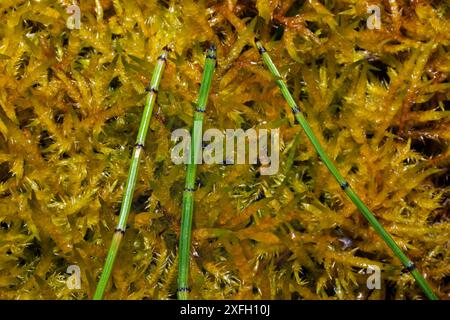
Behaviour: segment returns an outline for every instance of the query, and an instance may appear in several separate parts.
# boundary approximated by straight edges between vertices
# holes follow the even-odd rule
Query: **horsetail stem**
[[[177,293],[178,300],[187,300],[189,290],[188,283],[190,250],[192,219],[194,208],[194,197],[196,173],[196,166],[197,160],[200,155],[202,136],[202,127],[204,114],[211,85],[212,78],[216,63],[216,47],[212,44],[207,53],[204,70],[202,77],[198,99],[194,117],[194,124],[192,131],[191,146],[189,150],[189,161],[187,168],[185,187],[183,194],[181,224],[181,230],[179,244],[178,286]]]
[[[164,47],[162,53],[158,58],[157,64],[154,69],[150,85],[146,90],[148,92],[145,106],[137,136],[136,142],[131,160],[129,171],[124,193],[119,217],[119,221],[114,234],[103,270],[94,295],[93,299],[98,301],[102,299],[111,274],[115,259],[122,239],[125,233],[127,220],[130,211],[132,200],[137,178],[141,152],[144,147],[145,140],[157,95],[159,86],[169,51],[168,47]]]
[[[438,298],[434,293],[427,282],[417,269],[414,264],[403,252],[390,235],[379,222],[371,211],[363,202],[340,173],[325,152],[312,130],[303,114],[295,102],[280,74],[266,50],[259,40],[255,40],[256,46],[265,64],[275,79],[275,81],[281,91],[283,96],[293,112],[296,119],[302,128],[321,159],[329,171],[340,185],[342,189],[356,206],[380,236],[391,249],[405,267],[413,276],[427,297],[432,300],[438,300]]]

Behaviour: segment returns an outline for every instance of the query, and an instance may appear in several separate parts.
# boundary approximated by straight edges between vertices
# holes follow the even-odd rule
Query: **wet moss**
[[[273,176],[260,176],[259,165],[211,165],[198,167],[199,187],[196,193],[191,274],[192,298],[263,299],[411,299],[423,296],[408,274],[335,183],[294,120],[252,43],[256,35],[262,39],[328,154],[397,242],[416,263],[441,299],[450,295],[449,215],[449,133],[450,69],[449,6],[443,1],[208,1],[186,1],[102,0],[98,9],[93,1],[79,1],[81,12],[81,30],[67,29],[66,1],[0,1],[0,299],[84,299],[92,297],[118,217],[128,165],[153,67],[162,48],[169,43],[173,49],[163,79],[149,132],[127,230],[106,296],[111,299],[158,299],[175,297],[181,198],[185,169],[170,162],[170,135],[174,129],[190,127],[201,75],[205,49],[211,41],[218,45],[218,65],[204,123],[214,128],[280,128],[282,146],[280,172]],[[364,270],[369,264],[382,267],[382,290],[367,290]],[[381,30],[369,30],[366,25],[368,4],[378,4],[381,9]],[[70,290],[66,285],[68,265],[78,265],[81,270],[82,289]]]

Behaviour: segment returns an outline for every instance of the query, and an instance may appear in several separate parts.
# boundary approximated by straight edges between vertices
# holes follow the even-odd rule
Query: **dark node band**
[[[347,182],[345,182],[340,185],[341,189],[345,191],[349,186],[349,183]]]
[[[195,192],[195,189],[193,188],[185,188],[184,191],[189,192]]]
[[[164,46],[162,50],[166,51],[167,52],[171,52],[172,50],[168,47],[170,46],[165,45],[167,46]]]
[[[300,113],[300,109],[296,106],[295,105],[292,109],[293,113],[296,114]]]
[[[278,86],[281,86],[283,83],[283,78],[280,76],[275,76],[275,80]]]
[[[121,232],[119,233],[125,234],[125,230],[120,228],[116,228],[115,231],[115,233]]]
[[[415,264],[411,262],[407,267],[406,265],[406,270],[410,272],[411,272],[416,269],[416,268]]]
[[[144,147],[144,145],[140,143],[136,143],[135,146],[135,148],[139,148],[143,149]]]
[[[211,59],[215,60],[216,59],[216,55],[211,53],[206,56],[207,59]]]
[[[154,87],[148,87],[144,90],[147,92],[149,92],[153,93],[158,94],[158,90]]]
[[[266,52],[266,49],[262,46],[261,45],[258,49],[259,53],[262,54]]]
[[[158,60],[160,60],[166,62],[167,60],[167,59],[164,55],[160,55],[158,58]]]
[[[190,292],[191,291],[190,288],[186,287],[182,288],[178,288],[177,291],[178,292]]]
[[[200,113],[204,113],[206,111],[200,108],[196,108],[195,111]]]

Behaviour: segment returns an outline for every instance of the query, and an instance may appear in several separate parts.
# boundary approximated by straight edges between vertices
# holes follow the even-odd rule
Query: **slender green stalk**
[[[122,239],[125,233],[127,220],[131,206],[137,178],[141,152],[144,147],[145,140],[157,95],[159,86],[167,58],[169,49],[165,47],[162,53],[159,57],[153,73],[150,85],[146,90],[148,92],[145,106],[140,125],[133,154],[131,161],[120,212],[118,224],[116,228],[102,273],[95,292],[93,299],[98,300],[102,299],[111,274],[115,259]]]
[[[413,276],[427,297],[432,300],[437,300],[438,298],[434,293],[424,278],[416,268],[414,264],[403,252],[388,232],[382,226],[371,211],[362,201],[355,192],[349,185],[326,154],[312,130],[303,114],[295,102],[280,74],[270,57],[261,43],[256,39],[256,46],[260,53],[265,64],[275,78],[275,81],[281,91],[283,96],[292,110],[296,119],[299,123],[321,159],[343,190],[356,206],[380,236],[391,249],[405,267]]]
[[[192,219],[194,208],[194,197],[196,173],[196,165],[201,156],[202,134],[203,117],[206,107],[216,62],[216,48],[212,44],[207,53],[197,104],[194,116],[194,125],[192,129],[191,142],[191,146],[189,150],[189,162],[187,166],[187,171],[182,203],[181,230],[179,244],[178,288],[177,295],[179,300],[188,300],[189,290],[188,284],[191,237]]]

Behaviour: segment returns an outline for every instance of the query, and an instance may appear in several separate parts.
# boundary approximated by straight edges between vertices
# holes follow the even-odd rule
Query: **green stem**
[[[164,69],[168,54],[169,49],[165,47],[162,54],[159,57],[152,76],[150,87],[147,89],[148,93],[145,106],[140,125],[133,154],[131,161],[120,212],[119,221],[114,234],[103,270],[94,295],[93,299],[98,301],[102,299],[111,274],[116,256],[122,239],[125,233],[127,220],[131,206],[136,183],[141,153],[144,145],[154,105],[156,100],[158,89]]]
[[[415,267],[414,263],[406,256],[391,236],[378,221],[374,215],[358,196],[343,177],[329,158],[317,139],[303,114],[295,102],[280,74],[270,57],[261,43],[256,40],[256,45],[261,55],[264,62],[269,70],[275,78],[275,81],[281,91],[283,96],[292,110],[296,119],[302,128],[325,165],[344,191],[380,236],[391,249],[405,267],[413,276],[427,297],[432,300],[437,300],[438,298],[434,293],[424,278]]]
[[[212,78],[216,63],[216,49],[213,44],[208,51],[207,55],[198,98],[194,118],[194,125],[192,129],[191,145],[189,153],[189,162],[187,166],[187,171],[182,203],[181,230],[179,244],[178,288],[177,295],[179,300],[187,300],[189,291],[188,282],[192,220],[194,208],[194,196],[196,173],[196,164],[200,162],[201,157],[202,135],[202,130],[203,118],[211,85]]]

